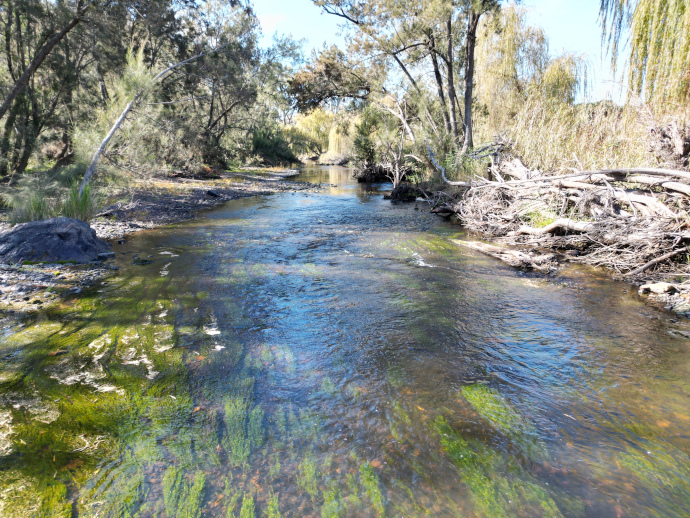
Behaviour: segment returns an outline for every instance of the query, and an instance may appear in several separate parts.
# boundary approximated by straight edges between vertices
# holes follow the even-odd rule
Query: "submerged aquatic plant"
[[[72,503],[67,500],[67,488],[62,484],[49,484],[43,491],[43,498],[37,514],[42,518],[71,518],[72,514]]]
[[[520,446],[533,460],[543,460],[548,458],[548,452],[545,446],[538,436],[536,429],[533,424],[526,420],[524,416],[501,396],[497,390],[481,383],[462,387],[462,393],[466,400],[472,405],[479,415],[488,420],[494,426],[509,437],[513,443]]]
[[[277,495],[271,492],[268,502],[267,507],[264,512],[265,518],[281,518],[282,516],[280,512],[279,505],[279,499]]]
[[[455,465],[459,468],[463,481],[469,488],[476,513],[481,517],[492,518],[509,518],[529,509],[536,516],[559,518],[563,516],[555,501],[547,491],[512,458],[506,457],[475,439],[466,439],[450,425],[443,416],[438,416],[434,423],[444,451]]]
[[[385,514],[385,504],[383,495],[379,487],[379,478],[371,464],[365,463],[360,468],[360,474],[365,493],[371,502],[372,507],[378,517],[383,517]]]
[[[177,467],[173,466],[166,470],[163,481],[164,502],[167,516],[174,516],[177,518],[200,518],[206,485],[206,475],[202,472],[197,472],[192,482],[188,481],[185,476],[185,472]]]
[[[255,510],[254,498],[250,493],[245,494],[240,512],[239,518],[255,518],[256,513]]]
[[[318,473],[316,459],[310,455],[305,458],[299,465],[298,470],[297,482],[300,487],[309,494],[313,502],[315,502],[319,494],[319,486]]]

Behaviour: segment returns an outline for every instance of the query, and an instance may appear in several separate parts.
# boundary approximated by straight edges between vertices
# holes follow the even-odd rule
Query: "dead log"
[[[582,171],[568,175],[548,176],[539,176],[521,180],[510,181],[503,183],[494,182],[491,184],[508,186],[542,182],[557,182],[563,180],[569,180],[587,182],[592,180],[603,181],[614,181],[618,178],[626,178],[631,175],[643,175],[664,177],[671,178],[680,178],[690,180],[690,172],[662,169],[636,168],[632,169],[623,169],[588,171]]]
[[[546,273],[550,272],[550,267],[555,261],[555,254],[546,254],[535,256],[529,254],[521,251],[504,248],[479,242],[473,242],[457,240],[450,240],[454,243],[460,246],[481,252],[504,262],[515,268],[522,269],[531,269]]]
[[[667,253],[652,260],[648,262],[640,267],[625,274],[626,277],[631,277],[642,273],[651,267],[657,264],[684,252],[688,252],[688,247],[684,247]]]
[[[668,182],[658,177],[654,177],[638,175],[629,176],[626,181],[633,183],[640,183],[648,185],[659,186],[667,190],[672,191],[679,192],[690,196],[690,185],[677,182]]]
[[[639,194],[620,189],[605,188],[590,184],[572,181],[559,181],[556,185],[564,187],[592,191],[599,190],[611,193],[617,201],[633,206],[633,203],[638,203],[644,205],[649,208],[652,214],[656,214],[661,216],[673,218],[678,216],[662,203],[652,196]],[[690,186],[686,186],[682,184],[676,184],[686,188],[690,194]]]

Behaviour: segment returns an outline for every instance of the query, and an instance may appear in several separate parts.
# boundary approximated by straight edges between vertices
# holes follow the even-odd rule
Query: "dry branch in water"
[[[664,279],[670,275],[682,276],[690,274],[687,258],[690,242],[690,172],[667,169],[642,168],[577,171],[567,175],[549,176],[528,169],[517,159],[504,158],[492,176],[504,181],[494,181],[478,178],[471,182],[449,182],[441,166],[442,178],[449,184],[465,187],[461,194],[437,200],[434,212],[448,216],[452,213],[469,229],[498,239],[502,243],[528,249],[572,250],[574,260],[588,264],[608,267],[634,280]],[[489,249],[487,245],[462,243],[457,244],[479,250],[519,267],[524,267],[525,256],[514,256],[505,249]]]

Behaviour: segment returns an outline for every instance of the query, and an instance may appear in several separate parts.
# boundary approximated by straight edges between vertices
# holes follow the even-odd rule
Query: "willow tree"
[[[485,129],[495,134],[506,130],[514,116],[525,103],[549,65],[549,53],[547,37],[542,29],[530,26],[527,22],[527,11],[512,4],[493,16],[485,18],[478,31],[476,97],[488,125]]]
[[[686,102],[690,100],[690,0],[601,0],[601,11],[604,33],[604,41],[608,44],[615,67],[618,56],[622,37],[629,29],[629,82],[631,90],[651,101],[671,101]]]

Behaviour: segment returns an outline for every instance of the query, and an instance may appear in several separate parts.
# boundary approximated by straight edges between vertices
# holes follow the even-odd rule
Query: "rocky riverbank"
[[[277,171],[249,168],[235,172],[224,172],[214,179],[180,178],[167,178],[151,180],[119,192],[117,201],[104,208],[90,224],[100,238],[112,241],[123,240],[126,235],[145,229],[150,229],[195,218],[200,210],[208,209],[233,199],[284,192],[311,191],[318,189],[319,185],[290,181],[289,178],[298,174],[295,170]],[[117,268],[102,261],[83,264],[0,264],[0,312],[31,312],[48,307],[99,282],[116,272]],[[0,233],[10,227],[6,222],[0,222]]]
[[[151,186],[132,191],[130,195],[104,209],[90,224],[100,238],[113,240],[143,229],[150,229],[195,218],[198,211],[210,208],[234,199],[285,192],[312,190],[319,187],[312,184],[289,181],[289,178],[298,174],[296,170],[273,171],[255,168],[248,168],[242,171],[222,173],[220,178],[207,180],[187,178],[177,178],[154,181]]]

